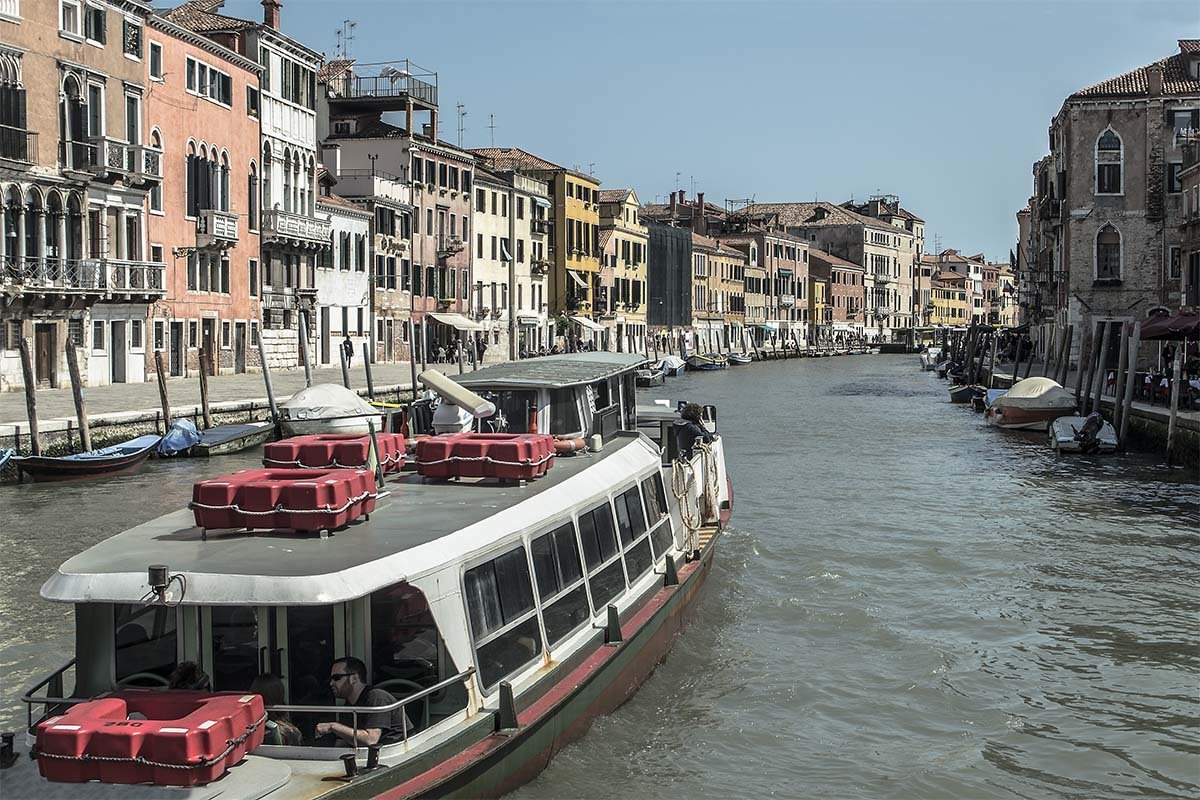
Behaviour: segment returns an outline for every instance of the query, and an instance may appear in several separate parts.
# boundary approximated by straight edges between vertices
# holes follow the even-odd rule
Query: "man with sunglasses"
[[[317,723],[315,734],[319,737],[332,735],[340,742],[353,745],[370,746],[391,735],[402,736],[411,726],[403,709],[397,708],[389,712],[374,712],[359,714],[357,729],[338,721]],[[349,706],[368,708],[389,705],[396,702],[396,698],[386,691],[368,686],[366,679],[367,675],[365,663],[355,657],[344,657],[334,662],[331,668],[329,683],[334,696]],[[350,716],[342,715],[341,719],[351,721]]]

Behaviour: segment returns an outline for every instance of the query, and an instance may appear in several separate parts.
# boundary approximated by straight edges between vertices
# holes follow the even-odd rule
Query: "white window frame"
[[[230,320],[220,320],[220,349],[225,350],[232,350],[232,328],[233,322]]]
[[[109,339],[107,327],[104,320],[93,320],[90,341],[90,350],[93,355],[103,355],[107,353]],[[101,332],[101,346],[97,348],[95,345],[97,326]]]
[[[1093,193],[1097,196],[1107,196],[1112,197],[1124,195],[1124,181],[1125,177],[1124,162],[1124,141],[1120,135],[1111,125],[1105,127],[1097,136],[1093,148],[1094,167],[1093,172]],[[1100,155],[1099,144],[1100,140],[1109,130],[1116,136],[1120,144],[1119,156],[1116,162],[1120,169],[1120,190],[1116,192],[1099,192],[1099,179]]]
[[[165,64],[163,58],[165,51],[161,42],[154,40],[147,40],[147,59],[149,79],[156,82],[165,82]],[[158,64],[161,73],[157,75],[152,72],[154,61],[152,54],[156,47],[159,53]]]
[[[122,53],[125,58],[135,62],[141,63],[147,52],[146,27],[135,17],[124,15],[121,31],[121,49]],[[136,55],[126,52],[125,47],[125,33],[124,26],[127,22],[130,25],[141,29],[141,37],[142,51],[143,55]]]
[[[86,43],[95,47],[102,48],[107,47],[107,29],[108,13],[109,9],[99,3],[91,2],[84,2],[83,4],[81,19],[81,29],[80,33]],[[104,16],[105,38],[104,42],[93,39],[87,35],[87,23],[86,18],[89,8],[93,8],[102,12]]]
[[[83,39],[84,24],[83,15],[83,3],[79,0],[60,0],[59,5],[59,34],[67,37],[80,40]],[[70,29],[65,26],[65,14],[68,7],[73,8],[75,12],[76,29]]]
[[[163,352],[169,350],[169,341],[168,343],[169,329],[166,324],[166,320],[160,319],[153,320],[151,348],[156,352]],[[156,342],[161,338],[162,342],[162,347],[158,347]],[[159,335],[159,330],[163,331],[161,337]]]
[[[145,320],[139,319],[130,319],[128,331],[129,333],[129,343],[128,352],[133,353],[144,353],[146,349],[146,337]],[[140,344],[137,346],[133,346],[135,326],[139,328],[139,334]]]
[[[20,4],[20,0],[0,0],[0,19],[16,22],[21,22]]]
[[[185,80],[185,92],[191,95],[203,98],[223,108],[232,108],[234,88],[231,74],[219,69],[204,61],[188,55],[185,60],[185,76],[189,65],[194,71],[194,87],[188,87]],[[214,73],[229,79],[230,83],[230,103],[224,102],[212,94],[212,88],[214,84],[211,77]],[[200,91],[200,70],[202,66],[205,70],[208,78],[206,91]]]

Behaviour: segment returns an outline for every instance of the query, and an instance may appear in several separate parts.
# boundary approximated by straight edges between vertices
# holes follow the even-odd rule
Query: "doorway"
[[[126,340],[126,322],[115,320],[110,323],[111,330],[110,337],[110,383],[126,383],[126,357],[127,353]]]
[[[170,325],[169,375],[178,377],[183,375],[184,353],[185,342],[184,337],[184,323],[172,321]]]
[[[246,373],[246,346],[247,342],[246,331],[246,323],[238,321],[235,325],[235,339],[234,343],[235,351],[234,355],[235,359],[235,373]]]
[[[55,386],[56,374],[56,335],[55,324],[35,324],[35,383],[40,386]]]

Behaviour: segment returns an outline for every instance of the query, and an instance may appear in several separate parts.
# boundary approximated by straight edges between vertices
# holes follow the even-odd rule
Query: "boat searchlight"
[[[177,605],[181,602],[186,591],[186,578],[181,574],[171,575],[168,565],[154,564],[147,567],[147,582],[151,590],[143,597],[143,601],[148,601],[153,604],[166,605]],[[170,585],[177,582],[179,586],[180,594],[176,602],[171,604]]]
[[[466,431],[470,429],[470,420],[494,416],[496,412],[495,404],[455,382],[439,371],[430,369],[417,376],[419,382],[439,395],[444,402],[440,404],[435,412],[433,422],[435,431],[440,434]]]

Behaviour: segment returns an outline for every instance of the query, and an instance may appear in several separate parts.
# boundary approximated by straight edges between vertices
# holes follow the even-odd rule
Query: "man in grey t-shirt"
[[[358,727],[354,728],[341,722],[322,722],[317,724],[316,733],[319,738],[330,733],[346,744],[368,746],[381,742],[381,738],[391,735],[401,736],[412,726],[402,708],[397,708],[391,711],[360,714],[357,719]],[[384,690],[371,687],[366,682],[366,665],[357,657],[344,657],[334,662],[331,668],[330,685],[336,698],[343,700],[347,705],[363,708],[389,705],[396,702],[396,698]],[[343,715],[341,719],[350,720],[349,716]]]

